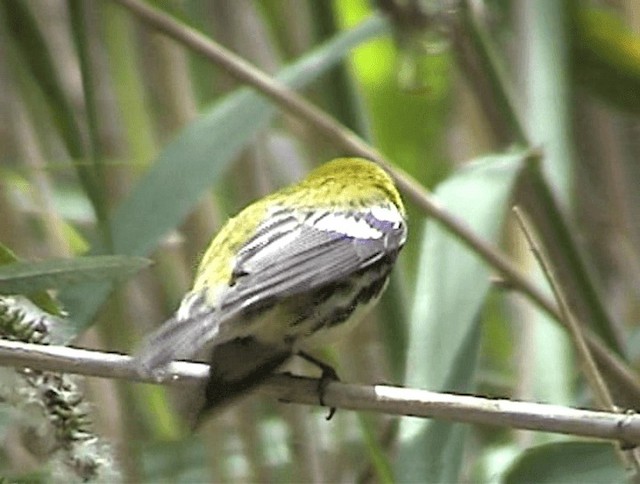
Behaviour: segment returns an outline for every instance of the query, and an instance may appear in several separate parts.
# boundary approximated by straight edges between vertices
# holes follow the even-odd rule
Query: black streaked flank
[[[379,296],[386,283],[388,277],[388,273],[373,282],[373,283],[366,287],[361,290],[356,297],[356,304],[359,303],[366,304],[371,300]]]
[[[323,326],[332,327],[345,322],[357,308],[361,304],[366,304],[372,299],[378,296],[385,285],[388,276],[388,272],[374,280],[371,284],[362,288],[349,304],[343,307],[336,308],[331,317],[327,319],[319,329]]]

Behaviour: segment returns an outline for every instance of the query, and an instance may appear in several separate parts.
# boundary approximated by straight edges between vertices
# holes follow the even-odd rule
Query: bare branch
[[[516,428],[622,441],[626,444],[640,444],[640,416],[631,413],[623,414],[608,412],[575,409],[570,407],[450,394],[382,385],[369,386],[331,382],[326,385],[324,400],[326,405],[345,409],[383,412],[396,415],[443,419],[460,422],[505,426]],[[166,377],[159,381],[140,375],[132,357],[120,354],[99,352],[60,346],[38,345],[0,340],[0,365],[22,368],[73,373],[89,376],[124,379],[139,382],[178,385],[189,382],[205,381],[208,374],[208,365],[199,363],[175,362],[170,365]],[[270,378],[259,391],[282,401],[314,405],[318,405],[317,380],[285,374],[278,374]]]
[[[534,237],[526,219],[519,207],[514,207],[512,211],[516,214],[516,219],[528,243],[531,250],[551,288],[555,298],[557,300],[564,324],[568,329],[576,349],[589,385],[595,396],[600,408],[615,411],[616,407],[606,383],[599,370],[584,336],[584,329],[585,325],[577,321],[573,311],[569,306],[563,289],[558,282],[550,263],[545,256]]]

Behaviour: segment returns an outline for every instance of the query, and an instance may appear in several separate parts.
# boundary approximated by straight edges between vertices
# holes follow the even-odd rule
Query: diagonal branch
[[[516,428],[622,441],[625,445],[640,444],[640,416],[630,413],[622,414],[607,412],[576,409],[562,406],[458,395],[382,385],[361,385],[331,382],[325,387],[324,402],[328,406],[346,409],[382,412],[395,415],[442,419],[459,422],[505,426]],[[208,375],[208,365],[200,363],[175,362],[170,365],[167,376],[161,381],[140,375],[131,356],[58,346],[38,345],[4,340],[0,340],[0,365],[13,367],[81,374],[87,376],[124,379],[137,382],[176,385],[184,383],[204,382]],[[313,405],[318,405],[317,380],[285,374],[279,374],[269,378],[260,391],[282,401]]]

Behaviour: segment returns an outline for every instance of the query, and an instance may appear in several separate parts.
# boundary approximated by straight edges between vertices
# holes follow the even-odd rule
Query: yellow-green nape
[[[332,180],[337,185],[327,190],[328,197],[334,197],[335,204],[339,205],[344,202],[365,203],[369,200],[383,196],[386,200],[392,202],[404,215],[405,209],[399,193],[391,177],[385,170],[375,163],[366,159],[355,157],[344,157],[334,159],[319,166],[310,172],[304,180],[299,184],[299,188],[312,187],[320,183],[327,183]]]
[[[383,169],[373,162],[364,158],[352,157],[342,157],[331,160],[320,165],[314,169],[307,175],[306,179],[325,177],[333,175],[338,175],[342,176],[346,173],[359,173],[364,175],[368,173],[373,174],[381,174],[389,178],[387,173]]]

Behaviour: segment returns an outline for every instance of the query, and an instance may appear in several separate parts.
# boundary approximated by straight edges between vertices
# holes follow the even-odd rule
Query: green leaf
[[[634,33],[618,16],[613,14],[611,9],[586,6],[577,1],[571,11],[571,28],[567,30],[572,34],[572,71],[577,82],[595,94],[614,104],[618,108],[631,113],[640,113],[640,36]]]
[[[479,314],[488,292],[490,271],[482,260],[441,227],[430,220],[426,226],[421,248],[415,297],[411,315],[406,385],[438,391],[468,392],[472,390],[479,343]],[[465,220],[476,235],[496,245],[500,237],[502,221],[516,176],[523,165],[524,157],[522,153],[489,156],[467,165],[438,187],[436,194],[440,203],[452,213]],[[406,482],[441,482],[458,480],[465,426],[441,421],[427,421],[423,419],[404,418],[401,423],[401,445],[395,469],[396,480]]]
[[[3,244],[0,242],[0,265],[12,263],[18,261],[18,259],[14,252]]]
[[[61,259],[36,262],[15,262],[0,267],[0,294],[23,294],[41,290],[56,288],[107,279],[124,278],[149,265],[152,261],[138,257],[116,256],[96,256],[71,259]]]
[[[467,425],[455,424],[442,420],[427,421],[421,419],[403,418],[401,425],[401,448],[395,468],[396,480],[400,482],[459,482],[459,471],[462,464],[462,457],[468,429]],[[451,365],[453,372],[447,379],[443,386],[450,391],[461,392],[471,392],[480,346],[480,319],[476,317],[457,353],[457,358]]]
[[[58,302],[45,290],[38,291],[30,291],[26,294],[31,301],[43,310],[51,314],[60,316],[63,312]],[[0,242],[0,266],[15,263],[19,261],[18,257],[7,247]],[[1,273],[2,267],[0,267],[0,271]]]
[[[571,441],[541,445],[527,450],[517,459],[504,476],[504,483],[509,484],[521,484],[528,483],[545,484],[574,483],[579,484],[593,482],[612,483],[626,483],[628,480],[611,443],[597,442]]]
[[[154,249],[165,234],[178,225],[200,199],[203,193],[220,178],[223,171],[248,143],[277,114],[277,108],[255,91],[243,88],[227,96],[203,112],[199,118],[184,129],[161,153],[157,161],[146,173],[128,197],[115,211],[112,221],[114,250],[118,253],[132,255],[147,255]],[[348,51],[363,42],[387,32],[387,23],[380,17],[373,17],[358,27],[337,37],[301,58],[298,62],[284,69],[278,76],[279,80],[292,87],[304,87],[344,58]],[[81,326],[86,325],[108,294],[110,287],[104,286],[65,292],[64,299],[70,312]]]
[[[375,432],[376,426],[373,419],[369,416],[362,413],[358,413],[358,418],[363,437],[371,464],[372,468],[375,473],[375,481],[382,484],[393,483],[393,475],[390,458],[386,453],[383,446]]]

